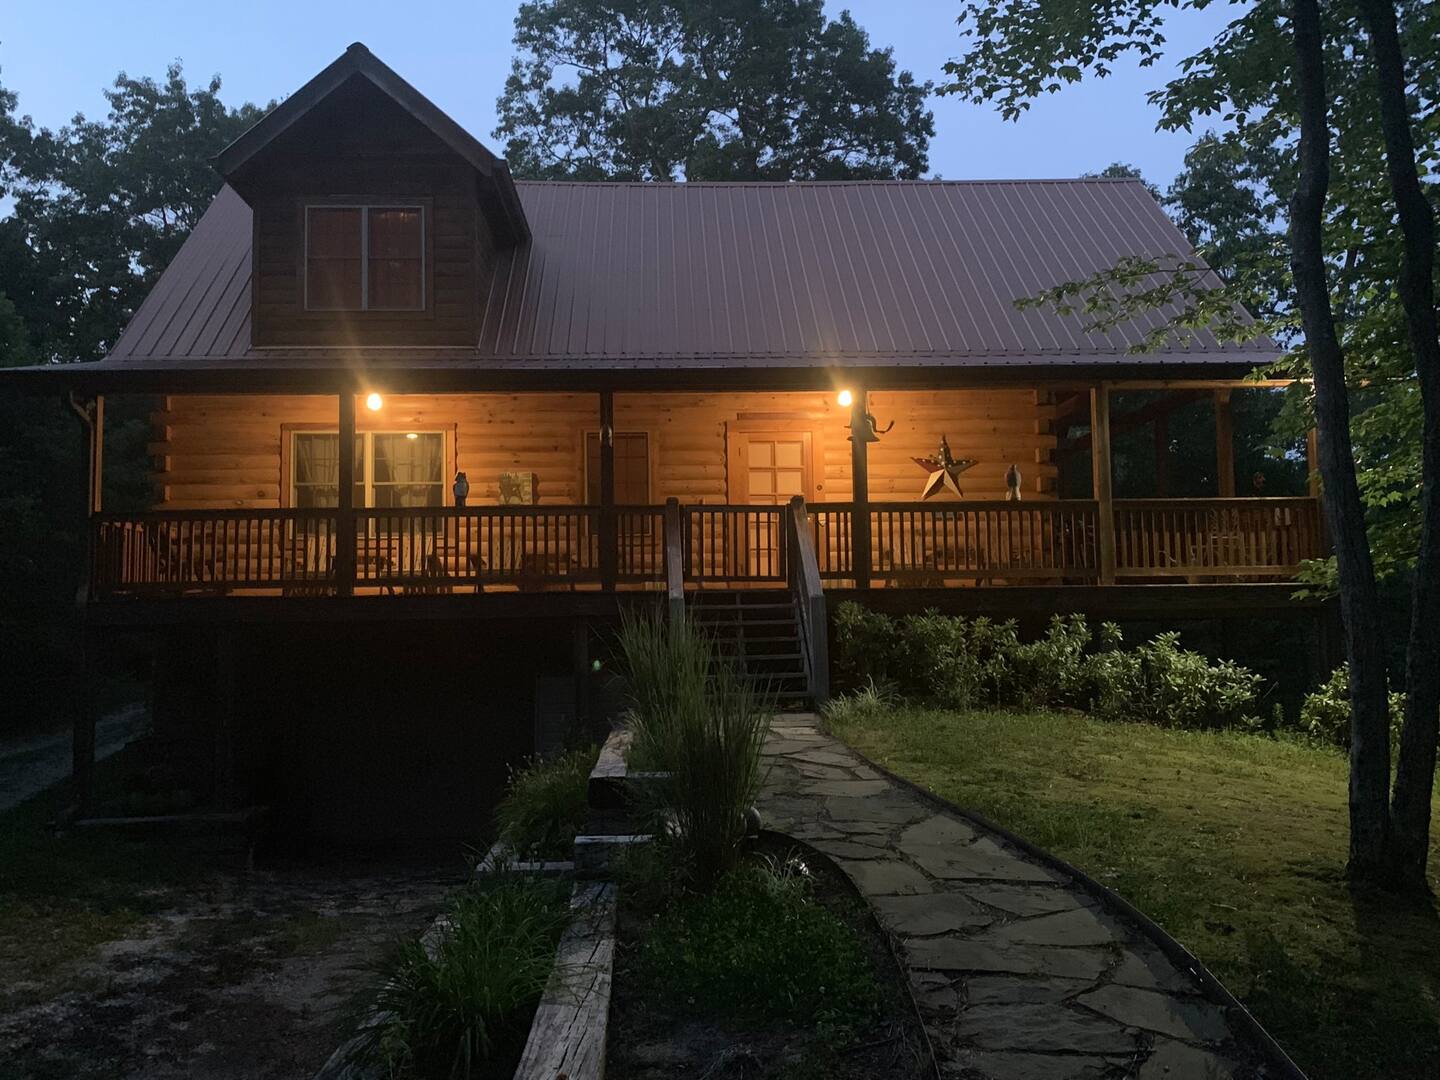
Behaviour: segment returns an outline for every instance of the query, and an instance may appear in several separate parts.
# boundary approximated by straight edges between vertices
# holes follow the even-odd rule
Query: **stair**
[[[734,661],[740,672],[775,698],[778,708],[808,710],[813,702],[798,614],[789,590],[738,589],[697,591],[687,596],[687,607],[696,624],[712,637],[720,654]]]

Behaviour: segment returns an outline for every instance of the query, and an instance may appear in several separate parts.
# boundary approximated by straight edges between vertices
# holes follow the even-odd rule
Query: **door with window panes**
[[[809,499],[812,491],[811,459],[812,435],[809,431],[779,430],[738,432],[736,437],[742,444],[732,456],[732,465],[739,470],[742,501],[748,504],[785,507],[796,494]],[[744,571],[766,577],[777,572],[782,565],[785,534],[782,515],[754,515],[747,523],[744,544]]]

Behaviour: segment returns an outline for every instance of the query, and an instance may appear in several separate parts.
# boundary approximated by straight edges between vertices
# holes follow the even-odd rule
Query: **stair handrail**
[[[685,611],[684,584],[684,544],[681,508],[677,498],[672,497],[667,499],[664,510],[664,559],[668,618],[674,623],[684,618]]]
[[[787,535],[789,588],[795,601],[801,633],[811,695],[817,708],[829,699],[828,623],[827,607],[816,552],[812,542],[808,513],[803,496],[796,495],[789,502]]]

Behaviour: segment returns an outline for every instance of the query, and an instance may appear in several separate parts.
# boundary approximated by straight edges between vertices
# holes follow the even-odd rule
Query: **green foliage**
[[[832,1030],[851,1030],[877,1014],[881,998],[862,944],[850,927],[814,899],[811,879],[803,865],[793,860],[784,864],[749,864],[727,873],[711,893],[682,896],[661,910],[642,941],[638,968],[656,996],[698,1015],[819,1025]]]
[[[1178,76],[1149,94],[1164,130],[1202,130],[1164,201],[1198,253],[1221,277],[1196,274],[1190,260],[1131,260],[1022,301],[1073,310],[1099,328],[1143,316],[1151,328],[1148,347],[1201,326],[1242,334],[1242,309],[1292,352],[1284,360],[1285,373],[1303,376],[1308,369],[1290,278],[1286,210],[1295,185],[1298,126],[1290,21],[1280,0],[1241,3],[1213,41],[1180,62]],[[1377,575],[1382,580],[1409,570],[1418,549],[1422,425],[1418,386],[1395,282],[1401,278],[1402,251],[1387,180],[1372,53],[1356,3],[1345,1],[1325,6],[1326,87],[1333,135],[1324,236],[1332,301],[1346,354],[1356,466]],[[1166,46],[1162,23],[1182,0],[1146,0],[1058,5],[1022,0],[967,0],[959,15],[966,51],[945,67],[952,80],[938,91],[996,106],[1006,118],[1019,118],[1033,99],[1081,79],[1107,75],[1122,56],[1152,64]],[[1440,203],[1440,124],[1434,123],[1434,87],[1440,84],[1440,4],[1399,0],[1395,7],[1417,113],[1412,124],[1422,185],[1432,206]],[[1272,459],[1295,461],[1295,448],[1314,422],[1310,389],[1297,385],[1273,420]],[[1332,592],[1336,586],[1333,560],[1320,560],[1303,575],[1308,592]]]
[[[1315,741],[1345,749],[1349,749],[1351,736],[1351,708],[1348,664],[1342,664],[1320,688],[1305,697],[1300,712],[1299,723],[1301,732]],[[1398,746],[1400,733],[1403,726],[1406,694],[1393,690],[1389,695],[1390,737],[1392,753]]]
[[[260,115],[253,105],[232,109],[219,101],[219,79],[197,90],[188,86],[177,64],[160,80],[120,76],[107,94],[110,112],[100,121],[79,116],[59,130],[43,129],[16,115],[18,98],[0,88],[0,196],[12,202],[0,219],[0,366],[98,359],[111,346],[147,289],[174,254],[221,184],[209,160]],[[83,485],[80,427],[66,407],[4,389],[0,394],[0,520],[5,523],[0,565],[0,680],[7,687],[8,705],[0,725],[43,722],[46,714],[68,709],[76,628],[74,602],[85,544],[80,526]],[[116,510],[146,505],[150,495],[146,452],[148,399],[124,397],[109,402],[105,454],[105,505]]]
[[[1130,900],[1200,958],[1294,1057],[1312,1080],[1386,1080],[1432,1076],[1440,1051],[1440,927],[1431,902],[1407,904],[1391,896],[1352,890],[1347,883],[1347,762],[1331,748],[1237,731],[1196,732],[1100,721],[1082,715],[1001,711],[959,713],[897,708],[858,722],[834,723],[837,733],[867,756],[945,798],[978,811],[1084,870]],[[1440,887],[1440,844],[1431,843],[1430,882]],[[1440,811],[1431,835],[1440,837]]]
[[[1102,717],[1197,729],[1250,726],[1262,683],[1260,676],[1230,661],[1212,662],[1200,654],[1180,648],[1177,633],[1166,633],[1133,648],[1125,648],[1117,625],[1106,623],[1100,629],[1098,643],[1083,616],[1053,617],[1044,636],[1034,642],[1021,642],[1015,623],[941,615],[933,612],[894,619],[844,603],[836,611],[834,645],[839,685],[857,687],[865,679],[870,700],[839,698],[831,710],[878,708],[878,687],[887,687],[909,700],[949,708],[996,706],[1011,708],[1071,707],[1089,710]]]
[[[377,1001],[378,1023],[366,1029],[366,1037],[356,1051],[357,1060],[382,1064],[391,1074],[461,1080],[482,1074],[484,1063],[518,1052],[528,1033],[531,1018],[553,967],[557,944],[569,917],[568,883],[512,875],[469,886],[455,895],[448,906],[446,931],[429,949],[420,939],[402,943],[396,956],[379,971],[383,979]]]
[[[933,118],[923,105],[931,87],[896,69],[890,49],[875,49],[847,11],[827,21],[821,0],[532,0],[520,6],[515,23],[515,61],[498,105],[500,121],[494,135],[507,141],[506,156],[517,175],[545,178],[652,180],[699,179],[783,180],[918,177],[925,171]]]
[[[588,813],[587,793],[589,774],[599,752],[593,745],[569,750],[553,759],[536,759],[511,772],[509,786],[496,811],[499,836],[514,856],[521,859],[542,858],[568,858],[572,851],[574,838],[584,827]]]
[[[757,797],[762,778],[761,753],[769,724],[770,704],[759,690],[715,654],[712,644],[688,618],[666,621],[657,616],[626,619],[619,640],[629,688],[635,759],[667,776],[651,787],[657,831],[672,831],[681,873],[688,874],[698,888],[708,889],[738,862],[746,830],[746,815]]]

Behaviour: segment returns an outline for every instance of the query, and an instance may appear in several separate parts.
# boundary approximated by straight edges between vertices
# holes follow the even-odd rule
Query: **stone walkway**
[[[1191,977],[1176,968],[1136,929],[1102,911],[1089,892],[956,814],[946,812],[866,765],[846,747],[821,731],[812,716],[778,716],[765,750],[770,768],[760,806],[767,826],[804,840],[837,860],[902,944],[917,999],[945,1076],[972,1080],[1069,1080],[1133,1077],[1143,1080],[1231,1080],[1254,1075],[1222,1009],[1207,1000]]]

